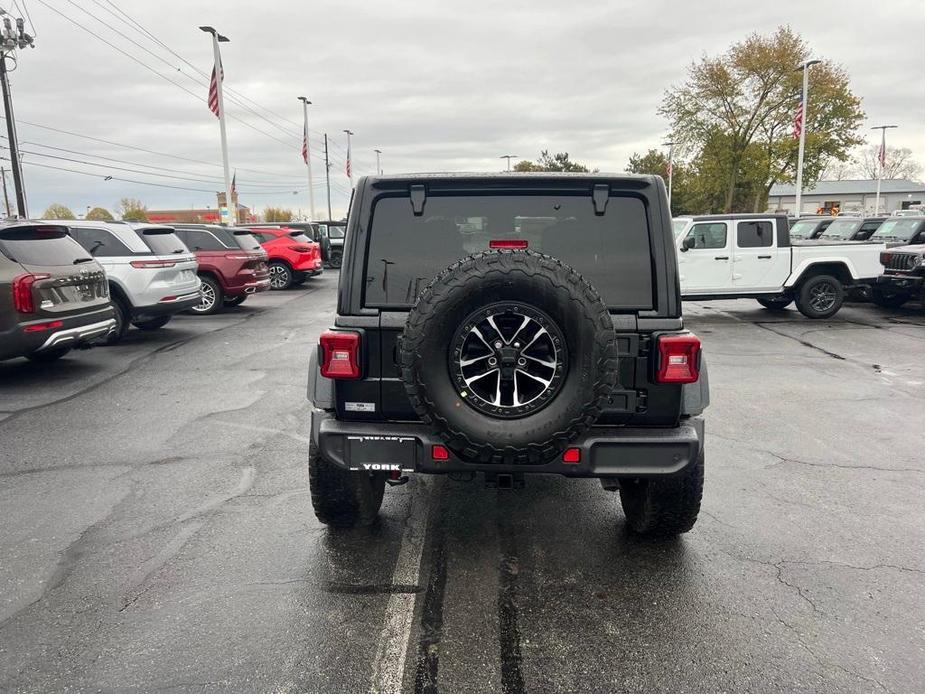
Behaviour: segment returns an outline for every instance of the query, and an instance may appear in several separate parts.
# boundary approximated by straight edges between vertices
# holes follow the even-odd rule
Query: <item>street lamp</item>
[[[881,141],[881,146],[878,155],[878,177],[877,181],[875,209],[874,214],[879,214],[881,191],[881,184],[886,162],[886,148],[885,133],[886,129],[894,129],[898,127],[897,125],[884,125],[882,126],[875,126],[870,129],[875,130],[880,129],[882,134]]]
[[[796,69],[803,71],[802,101],[801,104],[801,114],[799,120],[800,125],[798,155],[796,186],[796,207],[795,216],[799,217],[801,213],[802,183],[802,179],[804,156],[806,126],[808,111],[808,84],[809,66],[823,62],[820,60],[806,60],[801,66]]]
[[[511,170],[511,159],[517,157],[517,155],[506,154],[508,155],[503,155],[499,158],[508,160],[507,161],[507,171],[510,172]]]
[[[379,149],[373,149],[376,154],[376,170],[378,175],[382,175],[381,164],[381,157],[382,151]]]

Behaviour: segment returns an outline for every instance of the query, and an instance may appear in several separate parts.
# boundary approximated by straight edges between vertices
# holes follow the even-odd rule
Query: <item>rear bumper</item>
[[[0,331],[0,359],[8,359],[66,346],[76,347],[86,343],[93,339],[107,334],[116,327],[112,309],[108,304],[105,308],[81,315],[54,319],[46,317],[22,323],[7,331]],[[56,329],[26,332],[28,327],[51,321],[49,320],[61,320],[62,326]]]
[[[180,295],[173,299],[165,301],[160,301],[155,304],[135,307],[132,311],[132,320],[141,320],[179,313],[187,310],[200,304],[202,300],[201,293],[198,289],[194,292]]]
[[[925,276],[917,275],[891,275],[885,274],[877,277],[876,287],[881,290],[885,290],[894,293],[914,293],[920,291],[925,285]]]
[[[573,477],[649,477],[674,475],[682,471],[697,458],[704,444],[704,423],[701,417],[686,418],[675,428],[648,428],[594,427],[569,445],[581,450],[580,463],[568,464],[557,458],[544,464],[526,465],[505,465],[467,462],[451,453],[448,460],[434,461],[431,457],[432,446],[445,444],[426,425],[408,422],[400,423],[358,422],[336,420],[331,412],[312,410],[312,441],[327,459],[349,470],[398,470],[425,473],[474,472],[505,472],[558,474]]]
[[[223,291],[226,297],[233,297],[252,294],[270,290],[270,279],[268,277],[264,279],[249,281],[239,285],[225,287]]]

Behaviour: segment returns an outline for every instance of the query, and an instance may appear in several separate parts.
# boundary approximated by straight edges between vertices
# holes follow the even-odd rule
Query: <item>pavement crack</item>
[[[806,347],[812,349],[832,358],[843,361],[848,361],[847,358],[837,353],[827,350],[799,337],[796,337],[785,332],[771,328],[769,323],[760,321],[752,323],[760,328],[782,337],[793,340]]]

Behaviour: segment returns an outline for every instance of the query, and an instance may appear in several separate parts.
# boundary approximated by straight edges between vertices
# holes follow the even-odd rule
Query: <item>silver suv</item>
[[[107,344],[114,344],[122,338],[131,324],[143,330],[156,330],[166,325],[173,315],[198,305],[201,298],[196,258],[169,227],[147,224],[66,220],[60,223],[68,226],[70,235],[104,267],[108,279],[112,303],[115,310],[116,328],[106,340]]]

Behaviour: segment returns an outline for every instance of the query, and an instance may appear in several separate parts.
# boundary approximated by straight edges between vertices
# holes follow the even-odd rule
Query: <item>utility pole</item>
[[[327,194],[328,220],[332,220],[331,194],[330,181],[330,166],[328,146],[328,137],[326,133],[324,135],[324,146],[325,166],[326,176],[325,174]]]
[[[668,198],[669,213],[671,214],[672,193],[673,171],[673,153],[674,147],[677,143],[673,141],[671,142],[663,143],[663,146],[668,146],[669,148],[667,168],[668,180],[668,188],[667,192]]]
[[[16,198],[18,216],[23,219],[28,218],[28,213],[22,171],[21,156],[19,152],[18,141],[7,69],[7,59],[10,53],[17,49],[21,50],[28,46],[33,47],[33,37],[24,32],[24,21],[21,17],[15,20],[15,29],[9,14],[0,9],[2,17],[2,31],[0,37],[0,81],[2,88],[12,171]],[[9,206],[7,202],[8,215],[9,217]]]
[[[4,167],[0,167],[0,176],[2,176],[2,184],[4,200],[6,212],[6,217],[9,218],[11,217],[11,213],[9,200],[7,191],[6,176],[6,172]]]
[[[303,134],[302,155],[308,170],[310,210],[310,221],[315,221],[315,206],[312,169],[311,164],[311,155],[309,143],[308,112],[308,107],[312,102],[303,96],[297,97],[303,104]]]
[[[878,175],[876,191],[876,200],[874,214],[879,214],[881,193],[881,185],[886,163],[886,144],[885,135],[886,129],[893,129],[899,127],[896,125],[884,125],[882,126],[875,126],[870,129],[874,130],[881,129],[881,146],[878,155]]]
[[[373,149],[376,154],[376,170],[378,175],[382,175],[381,162],[381,157],[382,151],[378,149]]]
[[[237,210],[232,197],[232,188],[228,155],[225,115],[223,96],[223,81],[224,73],[219,44],[221,42],[231,42],[228,38],[218,33],[212,26],[200,26],[199,28],[212,36],[214,59],[213,77],[216,88],[217,100],[216,104],[217,112],[213,109],[219,119],[223,162],[226,202],[226,207],[228,211],[228,226],[236,226]]]
[[[346,169],[346,173],[350,182],[351,191],[354,187],[353,180],[353,176],[351,156],[351,137],[354,133],[348,129],[344,129],[343,132],[346,133],[347,141]]]
[[[499,158],[508,160],[507,161],[507,171],[510,172],[511,170],[511,159],[517,157],[517,155],[507,154],[508,155],[503,155]]]
[[[802,69],[803,73],[802,95],[798,155],[795,202],[796,208],[795,215],[798,219],[801,215],[802,181],[805,144],[806,127],[808,112],[808,79],[810,66],[822,62],[819,60],[807,60],[797,69]]]

